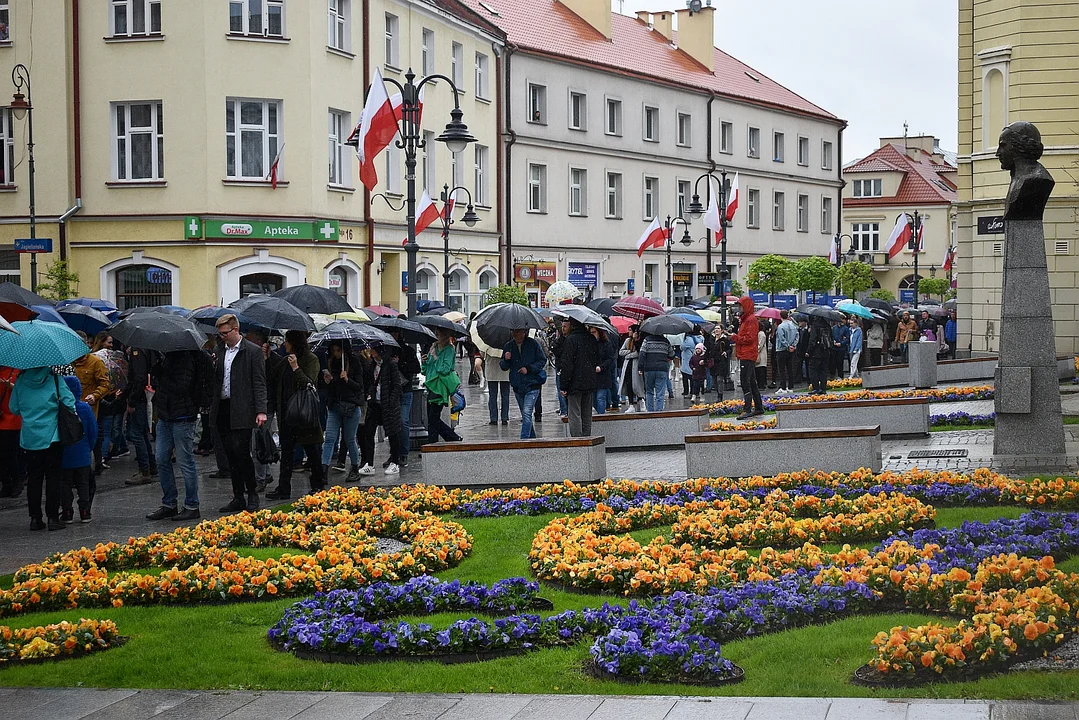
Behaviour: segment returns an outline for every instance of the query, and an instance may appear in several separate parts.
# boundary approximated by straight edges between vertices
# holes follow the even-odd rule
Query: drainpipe
[[[713,156],[713,104],[716,98],[716,93],[710,90],[707,106],[707,139],[707,159],[709,163],[709,173],[714,172],[717,166]],[[705,238],[707,272],[713,272],[712,259],[712,233],[708,233]],[[710,177],[708,179],[708,196],[710,202],[710,195],[712,190]],[[725,213],[725,208],[720,210]]]
[[[63,213],[58,219],[58,224],[59,230],[58,235],[58,239],[60,250],[60,260],[67,260],[66,242],[67,244],[67,221],[82,209],[82,202],[81,198],[77,197],[74,205]]]
[[[840,182],[837,195],[836,232],[838,236],[843,234],[842,228],[843,208],[842,204],[844,183],[842,178],[843,156],[843,132],[845,125],[839,127],[837,142],[837,155],[836,164],[837,176]],[[841,243],[837,251],[841,254],[843,251]]]
[[[498,232],[498,274],[501,278],[506,263],[503,260],[504,237],[503,226],[503,179],[504,175],[503,160],[503,147],[502,138],[504,121],[502,115],[502,63],[496,60],[495,68],[496,72],[496,111],[497,135],[498,141],[496,147],[496,201],[495,205],[496,219],[496,225]]]
[[[505,221],[505,239],[503,245],[505,252],[505,261],[501,269],[502,283],[509,285],[513,285],[512,226],[512,160],[512,147],[518,138],[512,127],[511,102],[511,54],[517,50],[516,46],[507,42],[505,49],[505,85],[506,89],[505,102],[505,132],[509,137],[505,149],[505,201],[506,212]]]
[[[61,260],[68,260],[66,221],[82,208],[81,190],[82,184],[81,89],[81,57],[79,0],[72,0],[72,68],[73,130],[74,177],[74,188],[75,200],[74,205],[62,214],[59,219],[59,251]]]
[[[367,256],[363,266],[363,306],[371,306],[371,269],[373,264],[374,246],[374,223],[371,214],[371,194],[369,189],[364,185],[363,190],[363,212],[367,235]],[[370,36],[369,32],[370,14],[370,0],[363,0],[362,5],[363,19],[362,46],[364,79],[370,77]]]

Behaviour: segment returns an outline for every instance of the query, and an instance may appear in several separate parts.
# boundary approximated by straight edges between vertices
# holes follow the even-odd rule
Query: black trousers
[[[816,393],[825,393],[827,390],[827,383],[829,356],[813,356],[811,355],[809,359],[809,373],[810,391]]]
[[[229,400],[220,400],[216,425],[230,471],[234,498],[246,502],[246,494],[256,494],[256,478],[250,450],[252,428],[235,429],[231,428],[230,404]]]
[[[27,493],[30,518],[42,519],[42,490],[44,485],[45,497],[44,513],[50,520],[59,520],[61,507],[62,469],[63,446],[58,442],[54,442],[47,448],[40,450],[26,450],[26,459],[28,480]]]
[[[81,468],[63,469],[62,476],[61,503],[65,511],[73,508],[73,491],[77,493],[79,509],[90,511],[93,497],[92,488],[94,480],[90,467],[86,466]]]
[[[841,378],[844,376],[844,367],[847,354],[842,348],[832,348],[830,359],[831,365],[831,372],[834,377]]]
[[[794,381],[794,362],[796,353],[788,351],[776,352],[776,360],[778,368],[779,388],[793,389]]]
[[[749,360],[739,360],[740,372],[740,379],[742,391],[744,395],[744,412],[747,413],[754,411],[763,412],[763,403],[757,380],[756,365],[755,361]]]
[[[368,402],[364,423],[359,426],[361,461],[361,466],[368,464],[374,466],[375,437],[378,427],[383,424],[384,414],[383,406],[378,402],[372,401]],[[399,464],[402,457],[401,444],[402,437],[400,433],[391,433],[387,431],[386,438],[390,448],[390,461]],[[400,412],[400,408],[394,412]]]
[[[297,438],[294,428],[281,427],[279,432],[281,458],[278,490],[284,494],[290,494],[294,453],[297,442]],[[302,448],[311,465],[310,488],[314,491],[325,489],[326,481],[323,476],[321,460],[322,450],[322,444],[303,444]]]
[[[0,430],[0,486],[3,492],[12,492],[17,488],[22,489],[25,472],[22,461],[23,452],[19,444],[20,430]]]

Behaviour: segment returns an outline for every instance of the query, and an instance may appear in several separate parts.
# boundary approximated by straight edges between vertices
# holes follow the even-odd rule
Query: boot
[[[152,482],[150,470],[140,470],[140,471],[125,481],[125,485],[133,486],[149,484]]]
[[[359,465],[352,465],[350,468],[345,480],[346,483],[356,482],[360,480]]]

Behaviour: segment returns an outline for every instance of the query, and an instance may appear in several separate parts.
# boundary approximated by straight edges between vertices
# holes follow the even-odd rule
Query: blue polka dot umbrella
[[[34,368],[68,364],[88,353],[89,349],[80,337],[66,325],[39,321],[23,321],[11,323],[16,333],[0,333],[0,365],[22,370]]]

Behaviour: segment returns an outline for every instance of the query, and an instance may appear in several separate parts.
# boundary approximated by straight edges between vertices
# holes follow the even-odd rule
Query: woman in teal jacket
[[[431,347],[424,359],[422,370],[428,395],[428,442],[435,443],[441,438],[447,441],[458,441],[463,440],[441,418],[442,408],[450,405],[452,395],[457,391],[461,382],[455,370],[455,355],[452,334],[443,328],[435,328],[436,341]]]
[[[60,402],[75,412],[75,399],[65,383],[47,368],[31,368],[20,373],[14,385],[9,405],[10,412],[23,416],[19,445],[26,451],[28,484],[27,489],[31,530],[41,530],[47,526],[42,519],[41,495],[43,482],[45,487],[45,514],[48,518],[48,530],[62,530],[65,526],[60,517],[63,447],[59,441],[58,424],[58,410]]]

